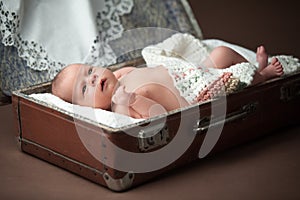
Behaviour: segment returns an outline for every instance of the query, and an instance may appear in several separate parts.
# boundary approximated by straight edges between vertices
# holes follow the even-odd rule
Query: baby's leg
[[[247,60],[242,56],[235,51],[230,48],[224,46],[220,46],[212,50],[209,56],[205,61],[204,63],[204,67],[208,67],[215,68],[223,69],[231,66],[232,65],[243,62],[247,62]]]

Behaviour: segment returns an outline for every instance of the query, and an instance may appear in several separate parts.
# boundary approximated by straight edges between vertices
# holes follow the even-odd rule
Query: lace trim
[[[115,63],[117,59],[112,49],[108,43],[113,40],[119,38],[124,30],[120,20],[120,16],[130,12],[133,6],[133,0],[105,0],[105,7],[102,11],[98,12],[95,19],[97,24],[98,35],[95,39],[90,49],[90,51],[84,62],[88,64],[100,64],[104,66]],[[17,12],[12,12],[8,10],[2,2],[0,2],[0,36],[2,36],[2,43],[7,46],[15,46],[18,50],[18,55],[26,61],[27,66],[32,69],[40,71],[48,70],[52,73],[55,74],[66,64],[61,62],[52,60],[44,48],[36,42],[23,40],[19,33],[20,17]]]
[[[32,69],[41,71],[51,69],[56,72],[64,65],[63,63],[54,61],[49,58],[44,48],[36,42],[23,40],[18,32],[19,27],[20,23],[20,19],[19,15],[15,12],[9,12],[4,6],[3,2],[0,2],[0,27],[2,38],[2,43],[7,46],[16,46],[18,50],[18,55],[25,60],[27,65]]]
[[[120,21],[120,16],[130,13],[133,6],[133,0],[105,0],[105,7],[102,11],[97,13],[96,20],[98,31],[98,36],[95,38],[94,43],[91,48],[90,54],[88,56],[85,61],[87,64],[104,66],[116,63],[117,58],[112,48],[108,43],[113,40],[117,39],[121,37],[124,29]]]
[[[10,12],[5,8],[4,7],[3,2],[0,2],[0,27],[2,39],[2,43],[9,46],[14,45],[14,43],[19,26],[20,22],[19,15],[18,16],[16,12]]]

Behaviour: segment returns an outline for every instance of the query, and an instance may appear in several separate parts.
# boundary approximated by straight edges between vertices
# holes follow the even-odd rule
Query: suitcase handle
[[[201,132],[199,133],[201,134],[208,130],[208,128],[209,128],[232,122],[240,119],[244,119],[246,117],[250,114],[256,111],[258,104],[258,102],[253,102],[242,106],[242,108],[237,111],[233,112],[228,114],[225,119],[211,118],[213,117],[207,116],[202,118],[197,121],[197,124],[195,129],[194,130],[195,133]],[[212,123],[209,122],[213,121],[212,122]]]

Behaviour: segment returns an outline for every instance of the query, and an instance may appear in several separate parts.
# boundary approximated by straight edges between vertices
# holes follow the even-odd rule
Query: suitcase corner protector
[[[103,178],[106,183],[107,187],[112,190],[115,191],[120,192],[130,188],[132,185],[134,178],[134,173],[130,172],[129,172],[121,178],[117,179],[116,179],[112,177],[106,172],[103,174]]]
[[[16,136],[18,137],[15,137],[16,145],[17,143],[17,147],[21,152],[22,150],[22,140],[20,136]]]

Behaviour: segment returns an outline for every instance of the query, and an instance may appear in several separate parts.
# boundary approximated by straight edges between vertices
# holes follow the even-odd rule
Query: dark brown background
[[[300,127],[293,127],[275,132],[271,135],[205,159],[169,173],[150,182],[124,193],[114,193],[104,188],[55,166],[19,151],[16,144],[14,136],[12,109],[11,105],[0,106],[0,199],[79,199],[102,199],[131,199],[165,199],[180,200],[185,199],[189,200],[200,199],[232,200],[239,199],[259,200],[272,199],[300,199],[299,187],[300,183],[300,161],[299,157],[300,143]],[[299,39],[299,18],[297,13],[299,8],[289,1],[278,3],[271,1],[230,0],[226,2],[213,0],[202,1],[196,0],[189,0],[201,27],[205,38],[218,38],[242,45],[253,50],[260,44],[264,44],[271,54],[285,53],[300,56]]]
[[[262,0],[228,0],[224,1],[208,0],[189,0],[190,3],[195,16],[201,28],[205,38],[215,38],[222,39],[229,42],[236,43],[251,49],[255,50],[258,45],[263,44],[267,49],[269,54],[291,54],[300,57],[300,44],[299,40],[300,30],[300,16],[299,18],[300,7],[295,5],[295,1],[289,0],[282,1]]]

